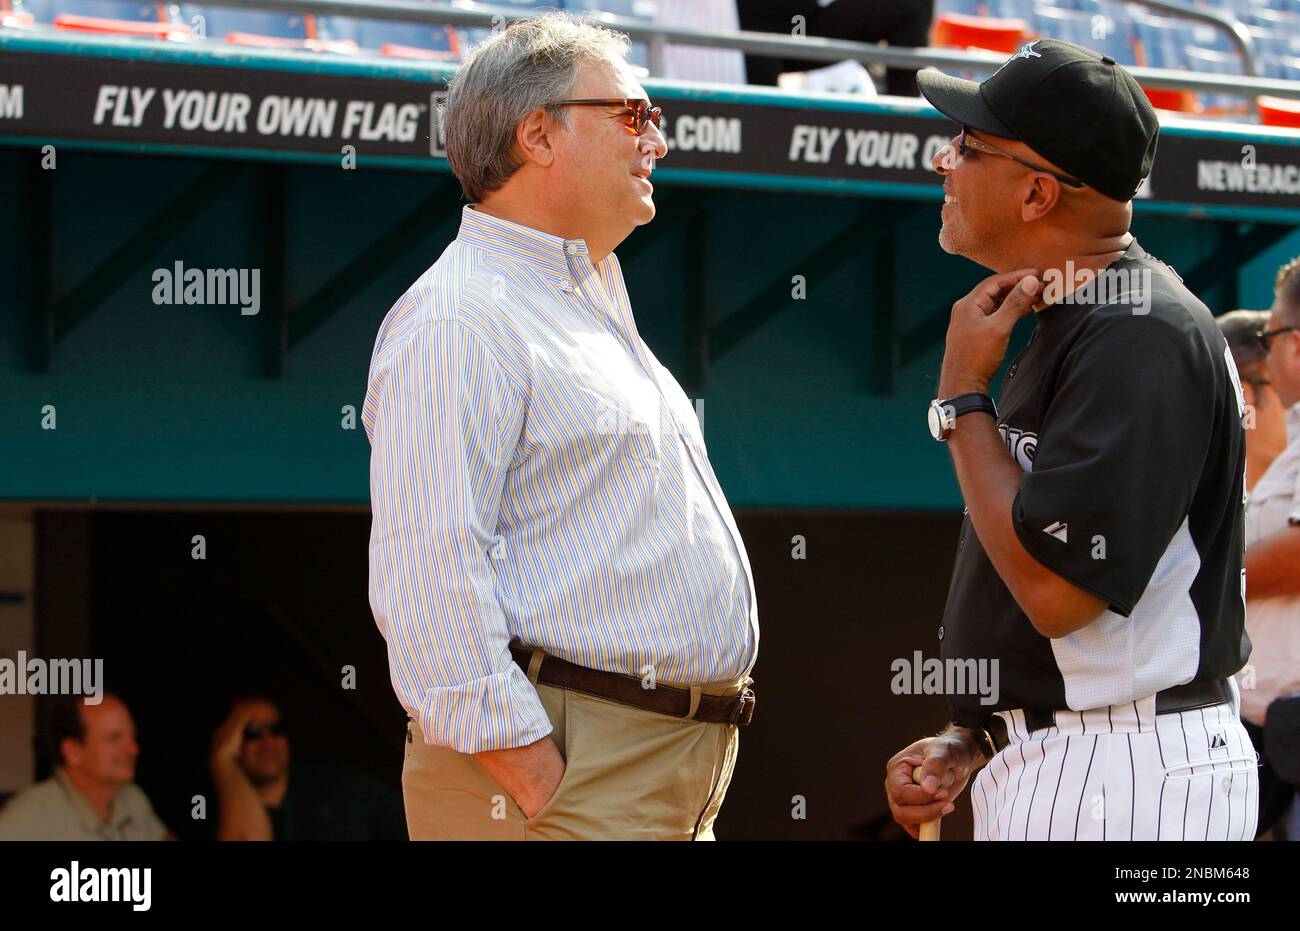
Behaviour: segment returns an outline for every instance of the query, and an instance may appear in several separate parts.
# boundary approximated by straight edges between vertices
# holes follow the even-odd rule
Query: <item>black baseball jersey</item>
[[[999,431],[1023,473],[1011,517],[1022,546],[1046,567],[1109,605],[1095,622],[1062,638],[1048,639],[1036,631],[999,576],[965,517],[940,635],[943,659],[959,661],[997,659],[998,701],[984,705],[979,694],[949,695],[952,720],[970,727],[998,709],[1084,710],[1129,702],[1178,684],[1224,678],[1242,668],[1251,648],[1244,630],[1244,405],[1235,366],[1213,317],[1170,268],[1147,253],[1134,240],[1087,302],[1057,303],[1038,313],[1033,338],[1007,371],[999,403]],[[1121,287],[1124,278],[1143,291]]]

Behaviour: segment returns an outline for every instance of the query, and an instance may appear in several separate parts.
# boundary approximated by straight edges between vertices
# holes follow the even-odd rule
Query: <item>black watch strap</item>
[[[990,414],[996,421],[999,415],[994,401],[989,395],[982,393],[967,393],[940,402],[951,418],[956,419],[964,414],[983,411]]]

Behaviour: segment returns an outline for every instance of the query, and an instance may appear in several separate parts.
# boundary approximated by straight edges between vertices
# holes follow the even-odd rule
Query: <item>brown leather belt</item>
[[[643,687],[642,680],[635,677],[585,668],[548,654],[543,654],[535,676],[537,682],[559,688],[588,694],[626,705],[684,719],[690,715],[691,690],[662,685],[649,688]],[[699,694],[697,711],[689,719],[709,723],[719,723],[745,727],[751,722],[757,696],[748,686],[734,696]],[[515,662],[528,672],[535,650],[511,643],[510,649]]]
[[[1155,711],[1157,715],[1190,710],[1231,702],[1232,694],[1227,679],[1194,682],[1172,687],[1156,693]],[[986,757],[990,758],[1010,745],[1005,720],[995,713],[986,719],[982,728],[973,728],[972,731]],[[1023,709],[1027,731],[1031,732],[1055,725],[1055,711],[1027,708]]]

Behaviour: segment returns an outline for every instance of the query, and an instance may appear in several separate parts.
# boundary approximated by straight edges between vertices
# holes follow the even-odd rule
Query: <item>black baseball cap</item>
[[[1160,128],[1154,109],[1135,78],[1112,58],[1073,43],[1046,38],[1027,43],[983,83],[962,79],[928,70],[917,73],[918,86],[926,99],[944,115],[976,131],[1020,141],[1069,174],[1113,199],[1128,202],[1151,171]]]

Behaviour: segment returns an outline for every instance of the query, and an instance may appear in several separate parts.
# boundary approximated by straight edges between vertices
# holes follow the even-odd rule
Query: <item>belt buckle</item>
[[[756,696],[752,689],[746,688],[740,692],[729,716],[729,724],[739,727],[747,726],[751,722],[756,700]]]

